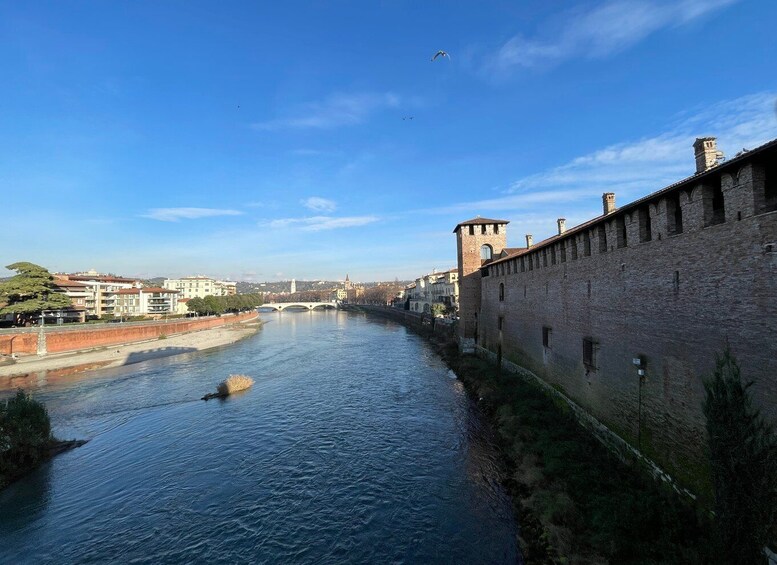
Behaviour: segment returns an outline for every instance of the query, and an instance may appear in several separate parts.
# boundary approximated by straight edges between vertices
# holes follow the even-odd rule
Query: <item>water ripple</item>
[[[93,438],[86,446],[63,455],[0,494],[0,562],[7,563],[238,563],[513,563],[519,560],[510,503],[501,486],[499,461],[487,428],[455,379],[424,342],[398,325],[339,312],[279,314],[255,337],[228,348],[108,370],[32,391],[47,403],[58,436]],[[238,372],[251,375],[257,383],[245,394],[207,403],[196,400],[227,375]]]

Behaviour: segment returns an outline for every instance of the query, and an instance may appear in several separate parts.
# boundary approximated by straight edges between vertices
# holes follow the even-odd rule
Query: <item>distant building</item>
[[[227,296],[237,294],[236,283],[227,281],[221,281],[205,276],[200,275],[196,276],[184,277],[180,279],[166,279],[163,284],[164,289],[174,290],[178,291],[181,298],[204,298],[207,296]]]
[[[118,291],[131,288],[139,288],[142,284],[136,279],[98,274],[90,271],[86,273],[72,274],[54,274],[54,282],[59,285],[64,281],[83,283],[86,287],[86,294],[84,298],[85,313],[87,317],[99,317],[114,314]]]
[[[290,294],[292,294],[296,293],[296,283],[295,279],[291,279],[290,290]]]
[[[157,287],[150,288],[137,288],[123,289],[117,292],[116,308],[114,314],[120,316],[159,316],[177,313],[177,299],[178,291]]]
[[[406,288],[406,294],[409,300],[409,309],[415,312],[430,314],[433,304],[438,303],[444,305],[446,309],[457,308],[459,292],[458,279],[458,269],[451,269],[444,272],[434,272],[417,278],[414,284],[410,285]]]
[[[87,313],[86,310],[86,303],[91,295],[90,287],[84,283],[78,281],[74,281],[55,278],[54,283],[57,290],[70,298],[72,304],[71,308],[64,311],[62,317],[64,322],[85,322]],[[49,314],[47,311],[44,315],[48,323]]]

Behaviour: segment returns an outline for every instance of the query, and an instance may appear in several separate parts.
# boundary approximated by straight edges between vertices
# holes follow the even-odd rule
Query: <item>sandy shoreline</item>
[[[162,340],[152,340],[51,355],[40,357],[32,355],[19,358],[15,364],[0,366],[0,390],[5,390],[19,386],[17,382],[20,376],[47,371],[54,371],[64,374],[80,372],[102,368],[127,365],[157,358],[204,350],[234,343],[255,333],[260,326],[259,317],[237,325],[223,326],[170,336]]]

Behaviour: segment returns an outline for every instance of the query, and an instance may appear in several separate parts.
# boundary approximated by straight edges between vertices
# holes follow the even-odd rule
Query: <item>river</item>
[[[228,347],[52,380],[39,379],[30,391],[47,405],[56,437],[89,439],[84,446],[56,457],[37,471],[0,492],[0,561],[7,563],[520,563],[510,499],[500,485],[500,464],[490,433],[460,383],[423,339],[393,322],[344,311],[262,314],[265,324],[257,335]],[[230,373],[245,373],[256,381],[252,389],[226,399],[204,402],[198,399]]]

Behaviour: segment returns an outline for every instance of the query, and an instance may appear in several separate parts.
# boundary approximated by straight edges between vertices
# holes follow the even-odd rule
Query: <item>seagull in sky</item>
[[[441,57],[448,57],[450,61],[450,55],[446,52],[442,50],[439,50],[431,59],[433,62],[436,58]]]

